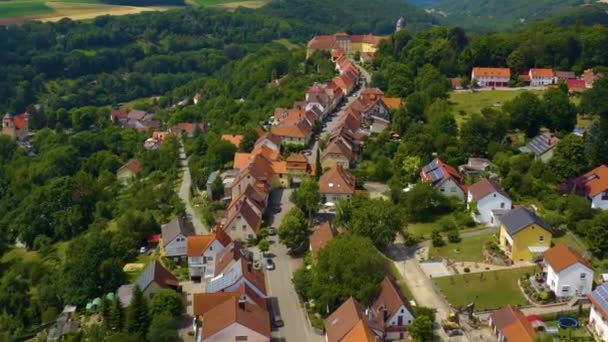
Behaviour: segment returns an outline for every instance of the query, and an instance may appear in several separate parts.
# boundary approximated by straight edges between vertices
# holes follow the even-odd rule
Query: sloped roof
[[[589,300],[592,302],[594,308],[598,310],[601,314],[604,319],[608,320],[608,283],[604,283],[594,289],[591,294],[588,295]]]
[[[230,134],[225,134],[221,136],[221,139],[229,142],[237,147],[239,147],[243,137],[242,135]]]
[[[337,166],[333,168],[322,174],[319,180],[319,192],[322,194],[354,194],[355,190],[355,176],[354,176],[340,166]]]
[[[194,228],[181,217],[176,217],[166,224],[161,227],[163,246],[166,246],[172,241],[179,235],[181,234],[186,237],[195,234]]]
[[[519,151],[525,152],[529,152],[535,154],[536,156],[540,156],[544,154],[548,151],[555,147],[558,143],[559,139],[552,134],[547,132],[539,135],[531,140],[525,147],[521,147]]]
[[[173,288],[179,286],[179,282],[175,276],[161,265],[161,264],[158,260],[154,260],[149,263],[142,273],[137,279],[135,283],[139,288],[143,291],[149,287],[152,282],[156,282],[160,287],[165,288]]]
[[[388,316],[386,317],[392,317],[403,306],[407,307],[409,311],[413,314],[412,310],[407,299],[403,295],[401,291],[387,275],[380,284],[379,289],[371,305],[372,309],[376,311],[382,318],[382,309],[386,309]]]
[[[584,80],[571,79],[567,79],[566,82],[569,91],[578,91],[586,89],[586,84]]]
[[[231,296],[229,298],[209,310],[203,317],[202,335],[203,339],[210,338],[235,323],[254,331],[266,337],[270,338],[271,327],[270,326],[270,319],[267,311],[255,305],[249,303],[239,304],[239,298]]]
[[[438,158],[436,158],[428,164],[421,169],[420,175],[423,181],[427,182],[431,182],[434,186],[438,186],[442,184],[449,179],[453,179],[455,184],[456,184],[460,187],[462,191],[466,193],[466,188],[461,182],[462,177],[456,170],[455,168],[450,165],[446,164]]]
[[[511,72],[509,68],[501,68],[481,67],[475,67],[474,69],[473,67],[473,72],[474,76],[479,77],[491,77],[510,78],[511,74]]]
[[[593,268],[589,261],[582,256],[579,252],[562,243],[558,243],[558,244],[548,250],[544,252],[544,257],[546,262],[552,267],[555,272],[560,272],[574,264],[579,263],[585,266],[591,270],[593,270]]]
[[[180,122],[182,123],[178,123],[175,127],[173,127],[172,131],[179,132],[184,132],[188,134],[193,134],[197,127],[199,128],[202,133],[206,130],[206,124],[204,123],[194,123]]]
[[[596,168],[577,178],[576,177],[575,184],[577,193],[582,194],[586,196],[593,197],[606,191],[608,191],[608,167],[605,165],[601,165]]]
[[[471,194],[474,200],[478,201],[491,194],[495,192],[500,194],[508,199],[510,198],[509,196],[496,181],[487,179],[483,179],[478,182],[474,184],[469,187],[469,191]]]
[[[529,72],[532,78],[533,77],[554,77],[554,73],[552,69],[544,68],[531,68]]]
[[[281,124],[271,126],[271,132],[276,135],[282,137],[300,138],[302,139],[307,137],[311,132],[311,126],[306,123],[305,120],[300,120],[294,123],[279,123]]]
[[[492,311],[491,317],[493,323],[499,331],[501,331],[508,341],[527,342],[533,342],[535,336],[535,332],[532,326],[523,313],[518,309],[509,305],[493,312]]]
[[[256,141],[255,145],[256,147],[261,144],[263,143],[263,141],[267,140],[271,142],[277,146],[280,146],[281,144],[281,138],[276,135],[271,133],[272,132],[266,132]]]
[[[512,236],[524,229],[532,224],[536,224],[551,233],[551,227],[547,224],[538,216],[533,212],[523,207],[518,207],[508,212],[501,217],[501,224],[504,225],[508,233]]]
[[[235,220],[240,216],[244,219],[252,230],[257,233],[260,227],[261,223],[261,219],[252,208],[248,201],[240,201],[233,207],[234,209],[230,211],[229,216],[227,216],[225,226],[228,226]]]
[[[215,239],[213,235],[207,234],[209,235],[195,235],[187,237],[186,250],[187,248],[186,255],[189,257],[197,257],[202,255],[213,242]]]
[[[373,342],[378,341],[368,325],[362,320],[360,320],[351,331],[346,334],[340,342]]]
[[[401,107],[402,103],[402,102],[401,98],[383,97],[382,100],[387,107],[391,109],[396,109]]]
[[[309,238],[311,251],[313,256],[317,256],[319,251],[329,243],[334,237],[335,233],[329,222],[325,222],[320,226],[311,234]]]
[[[362,305],[352,297],[349,297],[346,301],[324,320],[324,324],[326,331],[326,336],[327,342],[339,342],[353,330],[360,322],[365,325],[371,332],[372,322],[369,321],[364,313],[364,309]],[[375,327],[381,329],[383,327]]]
[[[118,171],[120,171],[124,169],[128,169],[133,172],[135,173],[139,173],[141,170],[141,163],[139,160],[135,159],[132,159],[130,160],[122,166],[120,167]]]
[[[240,297],[239,293],[235,292],[207,292],[203,293],[194,293],[192,303],[193,301],[193,314],[196,316],[204,315],[205,314],[218,305],[231,298],[236,297]]]
[[[556,71],[555,70],[554,75],[560,79],[564,79],[566,80],[571,79],[575,79],[576,77],[575,73],[572,71]]]
[[[340,139],[334,139],[330,141],[330,142],[322,152],[321,157],[323,160],[328,156],[337,154],[345,156],[346,158],[350,160],[353,154],[351,149]]]
[[[143,119],[146,114],[146,112],[141,110],[132,110],[128,112],[127,117],[130,119],[139,120]]]

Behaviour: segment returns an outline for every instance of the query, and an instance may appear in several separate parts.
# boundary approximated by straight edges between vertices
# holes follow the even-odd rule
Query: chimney
[[[241,310],[245,310],[246,298],[247,297],[243,296],[239,298],[238,303],[239,307]]]

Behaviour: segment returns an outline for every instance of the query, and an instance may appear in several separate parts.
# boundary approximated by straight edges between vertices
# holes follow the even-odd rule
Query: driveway
[[[276,268],[266,273],[268,292],[268,297],[277,297],[281,316],[285,325],[272,333],[273,340],[279,341],[294,342],[304,341],[307,342],[324,342],[324,337],[314,333],[305,315],[305,311],[300,305],[297,295],[291,282],[293,272],[303,265],[302,259],[297,259],[293,258],[287,254],[288,251],[286,247],[278,242],[278,235],[271,238],[271,244],[269,255],[273,258]],[[282,210],[270,218],[270,224],[277,228],[288,210],[294,206],[289,199],[293,189],[277,189],[272,192],[270,201],[271,203],[270,207],[280,204]]]
[[[464,336],[448,337],[441,327],[441,320],[446,319],[451,309],[449,305],[440,294],[435,291],[431,281],[421,269],[414,256],[416,247],[409,247],[405,246],[403,239],[399,234],[397,240],[388,249],[388,255],[394,262],[411,291],[418,306],[430,307],[437,310],[435,326],[435,332],[439,337],[441,341],[465,341],[470,340]]]
[[[180,142],[179,156],[180,158],[180,165],[182,168],[182,182],[178,194],[180,198],[184,203],[186,207],[186,212],[188,219],[192,222],[195,229],[195,233],[198,235],[202,235],[207,233],[208,229],[202,222],[196,210],[192,206],[190,200],[190,191],[192,183],[190,171],[188,165],[187,158],[182,143]]]

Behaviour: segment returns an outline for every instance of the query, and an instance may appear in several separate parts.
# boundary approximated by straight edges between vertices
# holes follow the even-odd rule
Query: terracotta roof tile
[[[593,197],[608,190],[608,168],[606,165],[602,165],[579,177],[575,181],[576,189],[578,193],[584,194],[586,196]]]
[[[478,201],[487,196],[495,192],[499,193],[505,197],[510,198],[507,194],[496,181],[485,179],[483,179],[478,182],[472,185],[468,189],[472,196],[474,200]]]
[[[544,68],[533,68],[531,69],[530,69],[529,73],[531,76],[532,77],[554,77],[554,73],[552,69]]]
[[[565,269],[574,264],[579,263],[587,267],[591,270],[593,270],[593,268],[589,261],[583,257],[580,253],[574,250],[568,246],[562,243],[558,243],[558,244],[543,253],[546,262],[552,267],[555,272],[560,272]]]
[[[324,324],[326,331],[326,342],[339,342],[353,330],[361,321],[368,329],[372,327],[364,312],[363,306],[352,297],[350,297],[339,307],[324,320]]]
[[[301,121],[296,122],[298,123],[288,123],[271,126],[271,132],[276,135],[282,137],[300,138],[301,139],[307,138],[311,134],[312,128],[308,124]]]
[[[329,222],[325,222],[320,226],[311,234],[309,238],[311,251],[313,256],[317,256],[319,251],[329,243],[334,237],[335,233],[331,226]]]
[[[383,97],[382,100],[386,105],[388,107],[391,109],[396,109],[401,107],[402,103],[402,102],[401,98],[397,98]]]
[[[373,342],[377,341],[376,337],[372,332],[369,326],[362,320],[360,320],[351,331],[346,334],[340,342]]]
[[[399,288],[397,287],[389,277],[385,277],[380,284],[379,289],[371,305],[372,309],[380,315],[384,307],[388,315],[387,317],[392,317],[402,306],[406,306],[411,313],[413,313],[410,307],[409,302],[403,295]]]
[[[221,136],[221,139],[227,141],[231,143],[237,147],[239,147],[241,142],[244,136],[240,135],[229,134],[225,134]]]
[[[193,294],[193,314],[196,316],[200,316],[205,314],[218,305],[231,298],[241,296],[236,292],[214,292],[212,293],[197,293]]]
[[[321,155],[321,160],[335,155],[342,155],[346,157],[349,161],[353,156],[352,150],[340,139],[333,139],[327,146],[323,151]]]
[[[239,298],[234,297],[230,297],[213,308],[203,315],[202,338],[206,339],[211,337],[234,324],[238,324],[254,331],[266,337],[270,338],[271,327],[270,326],[270,319],[267,311],[255,305],[249,303],[239,304]],[[231,340],[237,336],[230,336]]]
[[[268,140],[274,144],[278,146],[282,145],[281,144],[281,138],[276,135],[271,133],[272,132],[268,132],[264,134],[256,141],[255,145],[257,146],[261,144],[264,140]]]
[[[213,242],[215,240],[213,235],[209,234],[207,235],[196,235],[187,237],[186,250],[186,255],[189,257],[197,257],[202,255]]]
[[[320,178],[319,181],[319,192],[323,194],[354,194],[355,190],[355,177],[347,171],[340,166],[337,166],[325,172]]]
[[[491,317],[493,323],[499,331],[501,331],[508,341],[527,342],[532,342],[535,336],[535,332],[532,326],[521,311],[518,309],[509,305],[501,309],[492,312]]]
[[[511,74],[511,72],[509,68],[498,68],[480,67],[476,67],[474,68],[473,69],[473,74],[478,77],[493,77],[510,78]]]
[[[132,172],[137,173],[141,171],[141,163],[139,160],[135,159],[131,159],[120,168],[121,169],[125,168],[131,170]]]

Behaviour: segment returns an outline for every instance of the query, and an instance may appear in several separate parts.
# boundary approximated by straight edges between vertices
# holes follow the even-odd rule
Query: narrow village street
[[[267,283],[268,297],[277,297],[281,316],[284,322],[284,326],[272,332],[273,341],[289,342],[293,341],[320,342],[324,341],[323,336],[316,334],[312,329],[306,317],[304,309],[300,304],[298,297],[291,281],[294,271],[303,265],[302,258],[296,259],[290,256],[286,247],[282,244],[278,242],[278,236],[270,237],[271,244],[269,255],[274,261],[276,268],[273,270],[266,271],[267,277]],[[289,199],[294,189],[278,189],[273,192],[270,200],[269,207],[281,206],[281,211],[273,216],[271,224],[277,229],[285,215],[294,204]]]
[[[182,143],[180,143],[179,155],[180,161],[180,165],[182,168],[182,180],[178,194],[180,198],[185,205],[187,217],[192,223],[195,229],[196,235],[201,235],[205,234],[210,230],[203,223],[197,212],[192,205],[190,199],[190,191],[192,183],[191,176],[189,168],[186,154]]]

